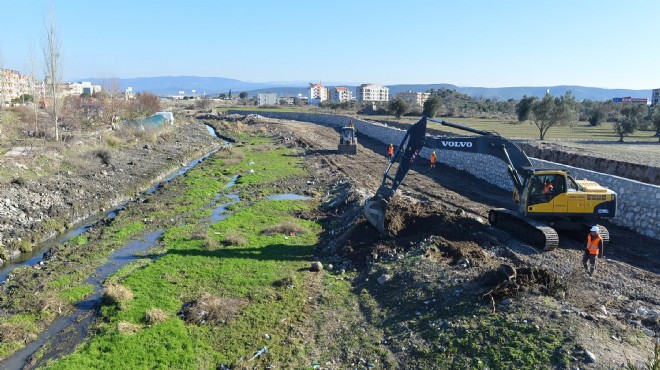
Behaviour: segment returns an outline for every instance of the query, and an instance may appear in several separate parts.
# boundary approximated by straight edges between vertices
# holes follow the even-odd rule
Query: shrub
[[[103,149],[99,149],[94,153],[95,157],[99,158],[104,165],[110,165],[111,157],[111,155],[109,151]]]

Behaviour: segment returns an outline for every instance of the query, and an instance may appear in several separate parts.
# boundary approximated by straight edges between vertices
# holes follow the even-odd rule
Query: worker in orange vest
[[[394,152],[394,148],[393,144],[390,144],[387,150],[388,159],[391,160],[393,156]]]
[[[595,270],[596,262],[596,255],[598,258],[602,258],[603,250],[604,248],[602,239],[598,233],[599,229],[598,226],[593,226],[590,230],[590,232],[587,238],[587,243],[584,249],[584,254],[582,260],[582,262],[586,272],[591,276]],[[589,261],[590,266],[587,265]]]
[[[553,191],[553,186],[550,180],[546,180],[544,188],[543,193],[548,194],[552,193]]]
[[[434,168],[437,160],[436,152],[434,151],[433,151],[430,158],[430,167],[433,168]]]

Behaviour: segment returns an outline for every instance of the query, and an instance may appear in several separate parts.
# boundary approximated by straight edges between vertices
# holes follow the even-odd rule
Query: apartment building
[[[0,99],[0,103],[8,103],[13,99],[25,94],[31,94],[31,86],[34,82],[33,79],[28,76],[22,75],[17,71],[13,70],[0,68]]]
[[[86,93],[87,94],[92,95],[95,93],[103,91],[101,85],[94,85],[90,82],[73,82],[71,83],[67,83],[61,84],[60,88],[63,96],[79,96]]]
[[[425,101],[429,98],[431,94],[426,92],[419,92],[408,91],[404,92],[400,92],[396,94],[396,97],[403,100],[408,101],[410,104],[418,106],[423,106]]]
[[[345,102],[353,100],[352,91],[345,87],[337,86],[329,89],[330,91],[329,100],[335,102],[340,102],[338,103]]]
[[[660,88],[656,89],[653,89],[652,92],[652,97],[651,102],[653,106],[655,106],[660,103]]]
[[[323,101],[328,100],[328,89],[324,87],[322,83],[319,82],[318,84],[309,83],[309,90],[310,93],[309,98],[309,104],[318,104]]]
[[[358,101],[367,102],[387,102],[389,99],[389,89],[379,84],[367,83],[368,84],[363,84],[358,87],[356,96]]]
[[[279,104],[278,103],[278,98],[277,93],[258,93],[257,96],[258,106],[275,105]]]

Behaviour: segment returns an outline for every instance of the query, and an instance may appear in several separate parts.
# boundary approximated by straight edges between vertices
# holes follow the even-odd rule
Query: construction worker
[[[591,277],[595,269],[596,263],[596,255],[598,258],[602,258],[603,250],[603,241],[598,233],[599,229],[598,226],[593,226],[590,230],[587,240],[586,246],[584,249],[584,254],[582,260],[582,262],[586,272],[590,275]],[[588,266],[588,262],[590,263],[590,267]]]
[[[551,194],[553,191],[553,186],[550,180],[546,180],[545,183],[545,185],[543,191],[544,194]]]
[[[433,151],[430,158],[430,167],[433,168],[434,168],[437,160],[436,152],[434,151]]]
[[[390,144],[387,150],[388,159],[391,161],[392,158],[394,153],[394,148],[393,144]]]

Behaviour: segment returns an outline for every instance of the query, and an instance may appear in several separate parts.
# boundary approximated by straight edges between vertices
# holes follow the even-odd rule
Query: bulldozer
[[[475,129],[468,126],[423,117],[409,128],[385,171],[382,182],[374,197],[367,200],[364,207],[364,214],[368,221],[381,233],[385,233],[385,219],[388,202],[393,196],[423,147],[441,152],[447,150],[489,155],[503,161],[506,165],[508,174],[513,184],[513,199],[516,204],[515,210],[497,208],[489,210],[488,220],[492,226],[502,229],[540,249],[547,251],[557,248],[559,243],[558,229],[584,230],[593,226],[598,220],[612,218],[616,215],[616,193],[592,181],[575,179],[564,169],[535,168],[525,153],[514,143],[494,132]],[[477,135],[471,136],[434,136],[426,134],[428,120]],[[609,232],[605,226],[597,224],[600,235],[604,242],[609,241]],[[389,174],[393,166],[398,160],[398,167],[395,176]]]
[[[357,154],[357,141],[356,130],[352,121],[350,124],[341,128],[340,139],[338,146],[338,154]]]

